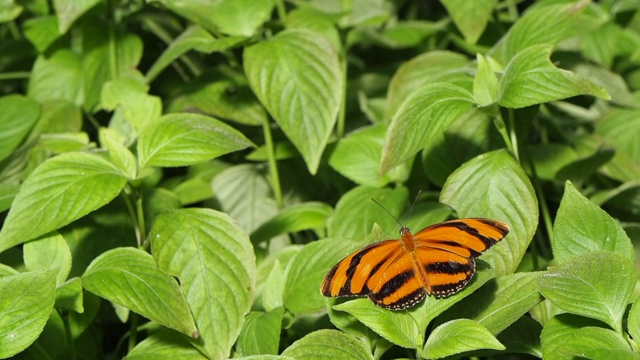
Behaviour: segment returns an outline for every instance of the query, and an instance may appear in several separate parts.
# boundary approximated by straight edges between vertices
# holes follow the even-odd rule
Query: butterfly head
[[[400,236],[402,237],[406,235],[411,233],[411,231],[408,227],[402,226],[400,230],[399,231]]]

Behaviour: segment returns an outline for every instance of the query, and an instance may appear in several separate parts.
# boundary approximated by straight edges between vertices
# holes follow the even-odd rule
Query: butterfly
[[[483,218],[468,218],[447,221],[426,227],[414,235],[408,228],[401,225],[400,239],[385,240],[365,247],[349,255],[337,263],[326,275],[321,285],[321,293],[326,297],[367,296],[375,305],[392,310],[401,310],[412,306],[419,302],[428,294],[439,298],[452,295],[463,289],[475,273],[475,259],[483,252],[504,238],[509,231],[508,225],[495,220]]]

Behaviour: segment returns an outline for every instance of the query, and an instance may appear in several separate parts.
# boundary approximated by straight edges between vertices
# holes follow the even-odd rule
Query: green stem
[[[263,124],[263,129],[265,141],[265,146],[267,150],[269,169],[270,169],[272,189],[277,206],[280,210],[283,206],[283,202],[280,182],[279,175],[275,153],[275,146],[273,142],[272,137],[269,119],[267,118]]]
[[[286,9],[283,0],[275,0],[276,9],[277,9],[278,16],[281,22],[284,23],[286,19]]]
[[[130,312],[130,330],[129,335],[128,350],[127,352],[129,353],[134,349],[136,345],[137,331],[138,322],[139,318],[137,314],[133,312]]]
[[[149,245],[146,241],[146,224],[144,214],[143,201],[143,197],[141,194],[139,189],[137,188],[135,201],[136,207],[137,228],[136,232],[138,237],[138,246],[143,246],[141,247],[145,248]]]
[[[513,126],[511,126],[511,131],[508,130],[504,121],[501,114],[499,107],[495,106],[484,110],[489,113],[493,121],[494,125],[503,139],[507,147],[514,155],[517,161],[519,161],[519,155],[517,147],[517,139],[514,134],[513,130]]]
[[[341,88],[342,95],[338,117],[336,126],[338,139],[340,139],[344,136],[345,122],[346,113],[347,81],[347,71],[348,67],[347,54],[347,50],[342,45],[341,49],[342,81],[342,90]]]
[[[57,311],[63,322],[65,332],[65,336],[67,341],[67,345],[69,352],[70,357],[72,360],[76,360],[77,356],[74,345],[73,337],[71,331],[70,323],[69,321],[68,312],[64,311]]]

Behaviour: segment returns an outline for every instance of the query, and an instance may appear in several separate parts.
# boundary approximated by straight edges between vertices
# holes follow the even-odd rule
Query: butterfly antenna
[[[423,190],[419,190],[413,202],[409,212],[407,216],[407,221],[406,219],[407,223],[410,218],[415,206],[420,195],[422,191]]]
[[[405,226],[390,212],[381,204],[373,198],[371,198],[372,201],[378,205],[394,219],[402,228],[405,228]]]

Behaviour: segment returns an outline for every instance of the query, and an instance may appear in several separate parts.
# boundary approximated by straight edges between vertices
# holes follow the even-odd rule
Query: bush
[[[119,358],[136,359],[311,358],[358,359],[527,356],[544,358],[637,359],[640,346],[640,306],[637,301],[634,241],[640,240],[640,103],[635,91],[640,85],[640,14],[634,1],[546,1],[526,2],[485,0],[397,1],[280,0],[156,1],[8,1],[0,11],[2,90],[0,111],[0,209],[4,215],[0,238],[0,358]],[[404,272],[427,290],[448,273],[445,288],[469,282],[460,292],[444,297],[430,296],[403,311],[387,310],[364,298],[325,298],[319,290],[325,275],[338,260],[372,242],[399,238],[396,217],[416,230],[450,219],[481,217],[507,223],[510,233],[478,259],[476,274],[470,257],[500,237],[474,222],[450,223],[430,233],[445,248],[465,249],[481,239],[484,245],[459,258],[444,251],[387,268],[382,277]],[[388,257],[378,247],[366,257],[360,252],[337,276],[342,294]],[[404,293],[406,283],[393,281],[382,291]],[[415,266],[425,266],[427,279],[414,271]]]

